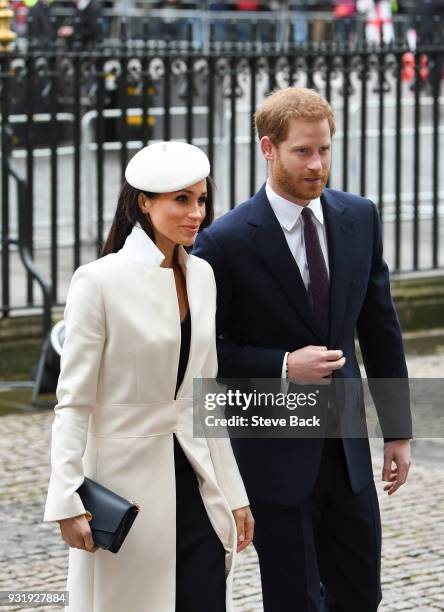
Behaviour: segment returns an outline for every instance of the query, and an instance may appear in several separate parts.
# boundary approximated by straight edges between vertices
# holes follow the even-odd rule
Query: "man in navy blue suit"
[[[219,375],[224,378],[282,378],[292,381],[360,378],[353,337],[357,333],[368,378],[408,378],[400,327],[390,292],[389,275],[382,253],[380,220],[375,205],[365,198],[326,188],[331,162],[331,140],[335,131],[334,115],[327,101],[310,89],[290,87],[270,94],[254,116],[262,153],[268,164],[269,179],[253,197],[226,214],[199,235],[194,252],[213,266],[218,290],[217,332]],[[381,526],[368,440],[364,438],[331,437],[323,439],[260,439],[232,438],[232,445],[248,492],[256,523],[254,542],[259,557],[265,612],[317,612],[320,608],[320,582],[325,590],[328,609],[337,612],[376,612],[380,601]],[[388,483],[384,488],[390,496],[406,481],[410,464],[411,419],[409,401],[398,402],[397,409],[404,425],[401,435],[383,429],[388,420],[387,403],[373,395],[385,438],[382,479]],[[362,397],[355,408],[361,409]]]

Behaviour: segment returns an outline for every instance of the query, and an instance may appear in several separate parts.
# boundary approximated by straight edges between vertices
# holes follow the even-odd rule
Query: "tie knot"
[[[304,207],[301,213],[304,219],[304,221],[307,220],[311,220],[313,217],[313,211],[307,207]]]

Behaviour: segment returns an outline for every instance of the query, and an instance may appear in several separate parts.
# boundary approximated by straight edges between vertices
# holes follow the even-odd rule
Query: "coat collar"
[[[163,252],[158,248],[154,242],[146,233],[138,222],[132,227],[132,229],[119,253],[125,255],[133,261],[146,265],[153,268],[160,267],[165,258]],[[178,246],[178,262],[184,270],[188,266],[189,255],[182,246]]]

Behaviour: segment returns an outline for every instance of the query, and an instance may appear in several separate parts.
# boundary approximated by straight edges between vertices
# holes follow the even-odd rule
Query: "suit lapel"
[[[352,242],[353,222],[347,218],[346,207],[328,190],[324,190],[321,199],[326,225],[329,259],[330,283],[330,325],[329,346],[334,348],[337,339],[341,328],[346,309],[351,278],[351,263],[353,259]]]
[[[199,344],[199,337],[205,336],[204,326],[208,324],[209,318],[206,314],[206,301],[208,298],[208,291],[206,283],[202,281],[202,277],[199,271],[199,267],[193,257],[187,256],[186,261],[186,283],[191,322],[191,334],[189,354],[188,360],[183,380],[177,392],[177,398],[179,399],[183,389],[188,389],[193,383],[193,372],[195,372],[195,367],[194,363],[196,358],[199,354],[201,348]],[[182,255],[182,262],[186,258]]]
[[[191,328],[190,349],[188,355],[188,360],[183,379],[177,391],[176,399],[180,399],[183,389],[188,389],[190,373],[194,371],[194,357],[196,353],[197,335],[199,332],[199,326],[204,324],[204,320],[202,317],[201,306],[205,301],[201,291],[202,285],[199,278],[199,274],[196,274],[193,258],[188,255],[183,248],[179,248],[179,262],[185,275],[185,279],[187,288],[188,305],[190,310]]]
[[[263,186],[255,196],[248,222],[253,229],[252,239],[254,244],[269,270],[295,309],[310,329],[320,340],[311,305],[297,264],[289,248],[282,229],[266,197],[265,186]]]

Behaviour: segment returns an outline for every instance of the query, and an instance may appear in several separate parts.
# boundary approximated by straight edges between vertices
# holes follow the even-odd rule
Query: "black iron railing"
[[[109,225],[128,158],[143,145],[158,139],[183,139],[202,147],[209,155],[217,185],[217,211],[218,215],[251,195],[265,179],[265,165],[260,154],[252,120],[253,111],[271,89],[292,85],[313,86],[332,103],[337,121],[330,186],[371,197],[377,203],[383,222],[386,257],[393,272],[436,269],[444,267],[442,150],[443,128],[440,121],[443,106],[442,79],[444,48],[441,22],[435,21],[435,30],[411,52],[403,39],[396,39],[390,46],[372,47],[361,41],[296,45],[254,42],[212,43],[208,49],[192,42],[190,32],[188,44],[166,40],[156,44],[143,36],[139,41],[123,38],[117,46],[103,43],[91,49],[29,46],[27,50],[1,55],[1,125],[13,131],[12,145],[2,129],[1,276],[3,315],[17,309],[41,307],[40,294],[34,295],[32,275],[15,275],[16,248],[7,240],[17,229],[18,220],[13,216],[14,197],[6,161],[11,156],[26,180],[28,201],[25,221],[29,252],[50,280],[53,304],[63,304],[70,275],[79,264],[98,256]]]

